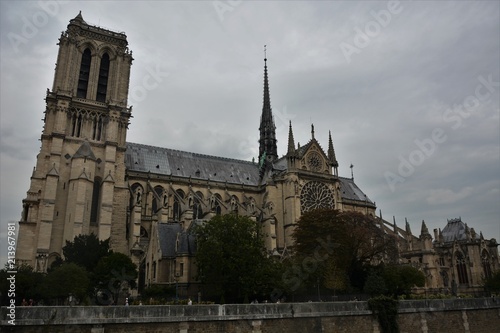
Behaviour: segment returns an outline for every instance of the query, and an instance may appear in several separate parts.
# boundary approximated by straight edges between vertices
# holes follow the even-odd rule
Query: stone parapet
[[[246,320],[293,319],[319,317],[355,317],[371,315],[367,302],[356,302],[288,303],[272,304],[268,303],[251,304],[206,305],[138,306],[58,306],[15,307],[15,320],[16,326],[67,325],[93,325],[157,323],[231,321]],[[500,298],[481,298],[479,299],[456,299],[401,301],[399,307],[399,314],[479,310],[492,310],[497,309],[500,314]],[[6,307],[1,307],[1,326],[8,326],[8,315],[11,311]],[[496,321],[500,324],[500,317],[491,319]]]

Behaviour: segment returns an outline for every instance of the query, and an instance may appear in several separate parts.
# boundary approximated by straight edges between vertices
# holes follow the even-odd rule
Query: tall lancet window
[[[90,225],[98,225],[98,212],[100,197],[100,193],[102,181],[103,180],[99,177],[95,177],[93,186],[92,201],[91,210],[90,221]]]
[[[101,140],[102,126],[103,125],[102,118],[99,116],[97,116],[94,120],[93,124],[92,139],[97,141]]]
[[[77,97],[82,98],[86,98],[88,86],[90,70],[91,62],[91,53],[90,49],[86,48],[83,53],[81,64],[78,84],[77,93]]]
[[[160,198],[162,198],[163,192],[163,188],[160,186],[156,186],[154,189],[156,195],[157,196],[153,195],[152,204],[152,208],[151,215],[153,216],[157,214],[160,210],[162,207],[157,199],[157,197]]]
[[[492,276],[492,272],[490,264],[489,255],[487,251],[485,250],[483,250],[481,257],[484,274],[484,277],[487,278],[491,278]]]
[[[459,283],[462,284],[468,284],[468,276],[467,271],[466,262],[465,258],[463,254],[457,251],[456,256],[456,265]]]
[[[176,191],[177,195],[174,196],[173,213],[173,217],[174,221],[180,221],[182,214],[181,200],[185,199],[184,198],[184,193],[182,190],[178,190]]]
[[[73,115],[72,124],[71,136],[80,137],[81,133],[82,123],[83,119],[81,114],[76,114],[76,113]]]
[[[193,210],[193,219],[202,219],[203,215],[203,211],[201,203],[202,200],[203,202],[203,194],[200,192],[196,192],[196,195],[194,199]]]
[[[110,63],[109,56],[106,52],[102,57],[100,66],[98,84],[97,91],[96,100],[100,102],[105,102],[106,100],[107,85],[108,81],[109,67]]]

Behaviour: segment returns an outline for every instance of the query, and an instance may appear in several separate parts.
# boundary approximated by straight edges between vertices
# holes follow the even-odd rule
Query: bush
[[[398,301],[392,298],[384,296],[378,296],[380,297],[375,297],[368,300],[368,305],[370,309],[374,315],[377,319],[380,325],[382,333],[395,333],[399,332],[399,329],[397,321],[398,307]]]

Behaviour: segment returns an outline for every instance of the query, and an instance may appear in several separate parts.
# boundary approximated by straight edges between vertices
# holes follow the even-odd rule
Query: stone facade
[[[419,237],[412,234],[408,221],[404,230],[397,227],[395,222],[391,225],[384,221],[383,227],[389,232],[397,236],[399,240],[400,262],[410,264],[420,269],[426,276],[426,287],[416,291],[422,292],[441,293],[471,293],[483,291],[483,283],[485,278],[491,277],[494,272],[500,269],[497,240],[493,239],[487,240],[481,233],[477,233],[459,218],[449,220],[443,229],[434,229],[434,241],[423,220]]]
[[[31,185],[23,204],[23,212],[20,222],[17,262],[28,264],[43,272],[58,257],[62,256],[62,247],[77,235],[93,233],[103,240],[109,238],[112,249],[129,255],[140,268],[140,282],[146,285],[158,283],[178,286],[183,296],[197,297],[194,257],[195,246],[190,237],[191,227],[219,214],[234,213],[248,217],[260,224],[266,237],[265,244],[271,255],[285,255],[291,246],[294,227],[303,212],[317,208],[333,208],[342,211],[356,211],[375,216],[376,206],[355,183],[353,178],[340,177],[331,132],[325,151],[315,138],[314,125],[309,140],[304,146],[296,145],[291,124],[289,129],[287,153],[280,157],[277,152],[275,126],[271,108],[267,61],[264,66],[264,97],[259,129],[259,161],[242,161],[126,142],[126,136],[132,109],[127,103],[132,52],[128,51],[126,35],[87,24],[79,13],[70,23],[59,39],[59,52],[52,90],[47,91],[44,127],[41,139],[42,145],[31,179]],[[447,241],[432,241],[427,232],[418,237],[385,221],[380,216],[380,227],[397,236],[400,242],[401,261],[418,264],[428,275],[428,288],[445,287],[443,271],[447,271],[449,284],[455,276],[453,269],[458,247],[467,247],[458,240],[451,251]],[[487,253],[492,272],[499,267],[496,241],[487,241],[476,235],[466,240],[473,245],[464,254],[471,272],[468,285],[478,286],[483,253]],[[438,261],[444,259],[447,270]]]
[[[94,233],[102,240],[109,238],[116,249],[124,251],[125,231],[123,227],[126,208],[123,203],[128,197],[128,189],[125,179],[124,151],[131,109],[127,107],[127,100],[132,53],[127,48],[126,35],[88,25],[79,13],[70,23],[59,39],[59,51],[52,90],[47,91],[43,133],[41,137],[41,149],[31,179],[31,185],[23,204],[23,212],[19,225],[20,231],[16,256],[18,263],[30,264],[39,271],[44,271],[61,253],[61,249],[67,240],[71,241],[76,235]]]

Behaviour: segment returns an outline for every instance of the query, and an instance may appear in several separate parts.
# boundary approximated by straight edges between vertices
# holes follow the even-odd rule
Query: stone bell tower
[[[88,24],[79,13],[70,23],[59,39],[59,50],[52,90],[47,90],[43,132],[41,136],[41,147],[31,179],[31,184],[23,203],[23,211],[19,226],[19,236],[16,256],[18,264],[25,263],[31,265],[36,271],[44,271],[58,256],[62,256],[62,248],[67,240],[72,241],[76,235],[94,233],[101,241],[110,238],[110,244],[114,251],[126,252],[126,206],[130,197],[125,181],[125,166],[124,161],[127,130],[132,109],[127,106],[127,100],[132,53],[128,49],[127,37],[124,33],[112,31]]]

